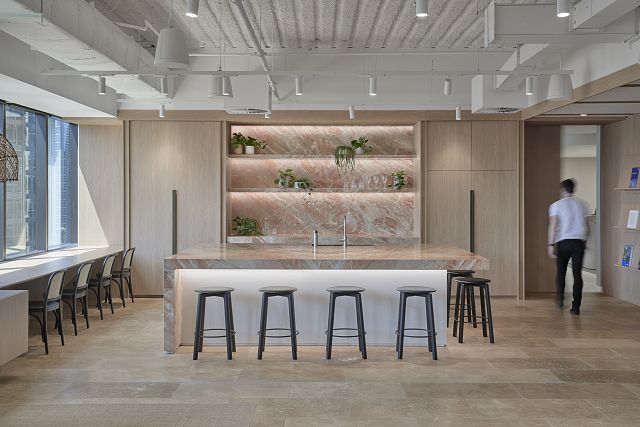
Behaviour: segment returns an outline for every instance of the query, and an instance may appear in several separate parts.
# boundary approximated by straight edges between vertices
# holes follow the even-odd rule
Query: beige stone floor
[[[37,335],[31,338],[29,353],[0,368],[0,426],[326,426],[582,426],[640,426],[640,308],[608,297],[586,296],[581,318],[554,308],[551,300],[530,300],[494,299],[496,344],[490,345],[477,330],[467,329],[465,344],[453,343],[439,350],[440,360],[432,362],[424,348],[407,348],[405,361],[396,360],[393,348],[369,348],[369,360],[360,360],[354,347],[337,347],[332,361],[324,361],[322,347],[302,347],[298,362],[291,362],[288,347],[268,347],[263,361],[256,360],[254,347],[240,347],[234,361],[226,361],[223,348],[209,347],[198,361],[191,360],[191,348],[185,347],[172,356],[162,352],[162,305],[159,299],[141,299],[99,322],[92,309],[92,328],[75,337],[66,322],[67,343],[63,348],[53,335],[50,356],[45,356]]]

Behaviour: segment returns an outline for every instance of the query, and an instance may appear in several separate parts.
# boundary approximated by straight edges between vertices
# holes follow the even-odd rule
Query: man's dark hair
[[[570,194],[574,194],[575,185],[576,185],[574,180],[572,179],[567,179],[562,181],[560,185],[562,189],[566,192]]]

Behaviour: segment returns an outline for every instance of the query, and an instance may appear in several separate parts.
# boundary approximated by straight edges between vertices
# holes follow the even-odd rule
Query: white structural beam
[[[527,44],[519,47],[511,56],[499,70],[502,71],[528,73],[534,75],[537,67],[545,62],[550,54],[549,44]],[[510,74],[508,75],[498,75],[496,79],[496,88],[502,90],[516,90],[520,85],[526,76],[522,74]]]
[[[574,29],[594,29],[603,28],[632,11],[640,6],[640,0],[580,0],[574,7],[572,13],[572,25]]]

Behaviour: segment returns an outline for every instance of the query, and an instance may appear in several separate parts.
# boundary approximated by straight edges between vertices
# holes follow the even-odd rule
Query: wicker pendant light
[[[18,159],[16,152],[6,137],[0,134],[0,182],[17,181],[19,168]]]

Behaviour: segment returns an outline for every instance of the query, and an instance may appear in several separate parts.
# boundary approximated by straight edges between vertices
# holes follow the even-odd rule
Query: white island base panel
[[[222,269],[179,269],[175,276],[177,307],[176,320],[181,336],[177,338],[181,345],[193,345],[196,307],[196,288],[208,286],[226,286],[233,287],[232,299],[237,345],[257,345],[261,299],[259,288],[274,285],[296,287],[295,298],[296,325],[299,332],[298,341],[300,345],[325,345],[329,302],[328,287],[342,285],[356,285],[367,289],[363,294],[363,305],[367,345],[395,346],[399,298],[399,292],[395,289],[400,286],[428,286],[436,289],[434,300],[434,311],[438,346],[445,346],[447,341],[446,314],[446,270],[360,270]],[[336,303],[334,327],[355,327],[356,323],[354,298],[340,296]],[[286,298],[273,297],[269,299],[268,322],[267,327],[289,328]],[[424,298],[408,298],[405,328],[426,328],[426,314]],[[204,328],[224,328],[223,305],[221,298],[208,298]],[[267,345],[289,345],[289,338],[267,338]],[[356,338],[335,338],[334,345],[357,344]],[[427,339],[405,338],[405,345],[427,345]],[[224,345],[224,339],[204,339],[205,345]],[[272,331],[274,335],[287,334],[287,331]],[[422,331],[409,331],[413,335],[423,335]],[[350,335],[350,331],[339,331],[335,333]],[[207,334],[218,335],[216,330]]]

